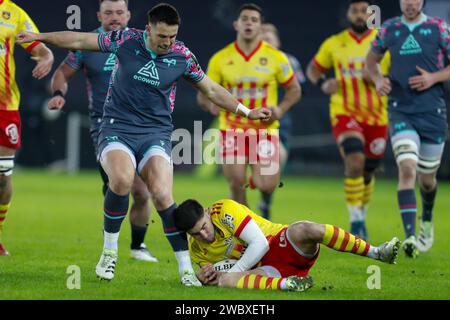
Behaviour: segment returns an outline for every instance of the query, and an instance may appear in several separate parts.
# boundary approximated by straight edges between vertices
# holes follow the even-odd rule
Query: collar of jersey
[[[98,29],[97,27],[97,32],[101,33],[105,33],[106,32],[101,25]],[[130,29],[127,27],[123,30],[126,31]]]
[[[158,55],[153,50],[149,48],[146,40],[147,36],[147,32],[145,31],[144,31],[143,36],[143,40],[145,44],[145,46],[147,50],[151,55],[152,59],[156,59]]]
[[[402,15],[401,20],[404,25],[409,28],[410,32],[413,32],[415,29],[416,28],[425,22],[428,18],[428,16],[423,13],[421,18],[418,22],[414,23],[408,23]]]

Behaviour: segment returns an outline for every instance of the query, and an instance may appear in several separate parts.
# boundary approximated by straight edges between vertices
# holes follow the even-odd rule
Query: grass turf
[[[311,272],[316,285],[306,293],[296,293],[227,289],[211,287],[186,288],[179,284],[175,258],[163,234],[159,216],[153,208],[150,228],[146,238],[146,243],[153,254],[161,261],[155,265],[129,259],[130,230],[128,220],[123,224],[120,241],[119,259],[115,279],[111,282],[102,282],[97,279],[94,270],[102,248],[102,208],[103,204],[98,174],[94,171],[72,176],[25,170],[16,172],[14,176],[14,194],[12,206],[8,214],[3,241],[13,256],[0,258],[0,299],[157,299],[180,300],[191,299],[252,300],[331,299],[449,299],[450,275],[450,259],[447,246],[450,239],[450,217],[446,214],[450,205],[450,186],[449,182],[440,184],[435,211],[435,244],[430,252],[419,256],[417,260],[407,259],[401,251],[397,265],[388,265],[357,256],[341,253],[322,247],[320,256]],[[344,202],[342,180],[338,178],[334,179],[294,177],[284,179],[285,186],[277,191],[272,211],[274,221],[287,224],[299,220],[307,220],[338,225],[348,229],[348,216]],[[403,238],[403,230],[396,202],[396,181],[379,180],[368,215],[368,222],[370,241],[377,245],[396,236]],[[228,196],[228,189],[224,178],[198,179],[188,175],[175,174],[174,193],[177,202],[193,197],[207,205],[214,201]],[[68,290],[67,285],[67,268],[72,265],[80,266],[81,272],[81,290]],[[371,264],[379,266],[381,271],[381,290],[371,290],[367,289],[368,268]],[[248,191],[251,207],[256,207],[259,195],[254,191]]]

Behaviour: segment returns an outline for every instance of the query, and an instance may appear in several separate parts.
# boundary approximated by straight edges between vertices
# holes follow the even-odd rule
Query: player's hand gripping
[[[51,110],[59,110],[63,108],[66,102],[64,97],[58,95],[49,100],[48,104],[48,108]]]
[[[273,109],[264,107],[264,108],[252,109],[248,116],[249,119],[254,120],[260,120],[264,122],[266,122],[270,120],[272,116],[272,110]]]
[[[198,279],[204,284],[213,285],[217,285],[218,283],[219,277],[219,273],[215,270],[213,265],[212,264],[208,264],[200,268],[197,274]]]
[[[388,96],[392,89],[392,86],[389,78],[385,77],[381,77],[380,79],[376,81],[375,86],[376,84],[376,89],[379,96]]]
[[[40,40],[39,39],[39,35],[40,34],[27,31],[20,31],[16,36],[16,43],[19,44],[27,43]]]
[[[419,91],[419,92],[424,91],[435,85],[437,81],[435,79],[434,75],[431,73],[423,69],[418,66],[416,66],[417,71],[421,74],[420,75],[414,76],[409,78],[409,84],[411,88],[411,89]]]

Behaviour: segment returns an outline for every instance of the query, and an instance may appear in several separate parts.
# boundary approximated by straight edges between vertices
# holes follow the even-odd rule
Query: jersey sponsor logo
[[[33,32],[35,31],[33,25],[30,21],[26,20],[25,22],[25,26],[27,30],[28,31]]]
[[[114,69],[116,62],[116,55],[113,53],[111,53],[108,58],[104,65],[103,70],[103,71],[107,71],[106,72],[114,70]]]
[[[234,223],[234,217],[228,213],[225,213],[224,218],[221,219],[221,222],[228,226],[232,229],[234,229],[235,228]]]
[[[5,128],[5,133],[9,140],[12,145],[17,144],[19,141],[19,131],[16,124],[12,123]]]
[[[255,69],[256,71],[266,73],[271,73],[271,70],[270,69],[266,67],[256,66]]]
[[[133,77],[134,79],[151,85],[157,87],[159,87],[160,83],[159,78],[159,74],[155,63],[152,59],[152,61],[148,62],[144,67],[139,70],[137,74]]]
[[[383,154],[385,152],[386,146],[386,140],[383,138],[377,138],[370,143],[370,150],[373,154],[378,156]]]
[[[163,63],[166,63],[168,66],[169,67],[173,66],[171,65],[176,66],[177,62],[176,59],[169,59],[165,58],[164,60],[163,58]]]
[[[1,21],[0,22],[0,26],[7,27],[7,28],[16,29],[17,26],[13,24],[8,23]]]
[[[407,55],[418,54],[422,53],[422,49],[420,45],[412,34],[411,34],[404,42],[400,51],[400,55]]]
[[[400,122],[398,123],[397,123],[394,125],[395,131],[402,131],[406,129],[406,127],[407,127],[405,122]]]
[[[3,19],[8,20],[11,18],[11,13],[7,11],[3,11],[2,14]]]
[[[430,28],[426,28],[426,29],[423,28],[419,30],[419,33],[424,36],[426,37],[432,34],[432,30]]]

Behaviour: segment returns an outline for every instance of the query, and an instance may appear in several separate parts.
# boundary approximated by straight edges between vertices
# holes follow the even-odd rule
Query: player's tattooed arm
[[[193,85],[213,103],[224,110],[244,116],[248,117],[249,119],[267,121],[271,119],[272,111],[268,108],[261,108],[250,110],[244,106],[224,88],[215,82],[205,75],[205,77],[200,81]]]
[[[373,50],[368,53],[366,60],[366,69],[369,76],[373,83],[375,84],[377,92],[380,96],[387,96],[391,92],[392,88],[389,78],[383,76],[380,66],[380,62],[382,61],[384,55],[376,53]]]
[[[31,50],[32,59],[36,61],[36,65],[32,72],[33,77],[40,79],[44,78],[51,71],[54,61],[54,57],[52,51],[46,46],[42,42]]]
[[[94,33],[73,32],[69,31],[56,32],[46,33],[35,33],[27,31],[21,31],[16,37],[16,42],[19,44],[31,42],[35,41],[39,41],[58,47],[68,49],[76,50],[80,50],[101,51],[98,43],[98,34]]]

